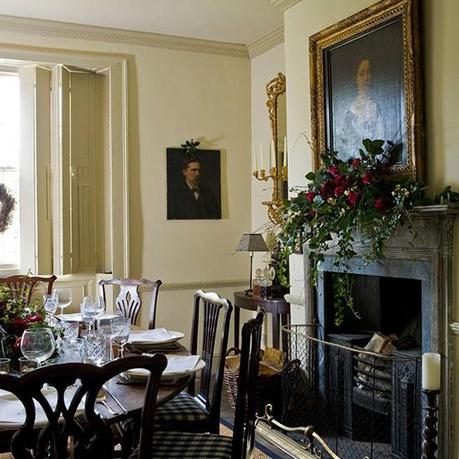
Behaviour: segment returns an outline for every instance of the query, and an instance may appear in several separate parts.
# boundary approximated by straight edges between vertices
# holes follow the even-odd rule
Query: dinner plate
[[[165,369],[162,375],[161,379],[165,381],[172,380],[188,376],[192,374],[205,368],[205,361],[198,356],[195,357],[199,357],[199,359],[192,369],[177,371]],[[123,373],[123,375],[136,380],[143,380],[147,379],[150,373],[149,370],[142,368],[137,368],[135,369],[131,369]],[[171,362],[172,364],[176,361],[185,357],[194,357],[192,356],[171,356],[167,355],[168,361],[168,367],[171,368]]]
[[[177,331],[167,330],[163,328],[158,329],[146,330],[131,330],[128,341],[128,343],[135,345],[154,345],[170,343],[176,342],[184,337],[184,333]]]
[[[0,429],[16,428],[24,423],[25,419],[25,412],[23,404],[19,401],[15,395],[10,392],[0,389]],[[34,401],[36,409],[35,427],[41,427],[47,424],[48,420],[40,404],[36,401]],[[57,390],[51,386],[46,389],[42,389],[42,393],[47,399],[53,409],[56,405],[57,397]],[[75,387],[71,387],[66,390],[64,397],[65,403],[67,407],[68,407],[77,388]],[[84,396],[77,409],[76,414],[80,414],[84,412],[85,397]]]
[[[69,322],[83,322],[82,318],[81,313],[68,313],[62,315],[63,320]],[[99,318],[105,319],[109,319],[117,316],[115,314],[103,313]],[[56,316],[59,317],[61,316]]]

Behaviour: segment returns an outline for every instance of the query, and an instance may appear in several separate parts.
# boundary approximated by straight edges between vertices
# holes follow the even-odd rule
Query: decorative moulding
[[[302,0],[270,0],[273,5],[278,6],[281,10],[281,11],[285,12],[285,11],[301,1]]]
[[[220,55],[241,58],[248,58],[247,45],[237,44],[159,34],[118,29],[76,24],[63,22],[24,18],[12,16],[0,15],[0,30],[3,31],[63,38],[126,44],[136,46],[143,46]]]
[[[297,295],[289,294],[285,294],[287,295],[284,295],[285,300],[291,304],[291,305],[302,306],[300,307],[305,307],[305,298],[301,296]]]
[[[253,58],[266,52],[278,45],[284,42],[284,28],[282,25],[281,27],[268,34],[253,42],[247,45],[249,57]]]
[[[238,287],[247,285],[247,279],[240,280],[236,279],[237,280],[212,280],[200,281],[180,282],[176,282],[164,283],[161,287],[161,291],[168,290],[166,291],[186,290],[209,289],[213,289],[227,287]]]

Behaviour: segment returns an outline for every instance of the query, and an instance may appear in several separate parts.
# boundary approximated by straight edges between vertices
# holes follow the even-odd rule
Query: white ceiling
[[[282,26],[283,15],[279,7],[271,4],[270,0],[0,0],[0,14],[115,28],[196,38],[234,43],[249,44]]]

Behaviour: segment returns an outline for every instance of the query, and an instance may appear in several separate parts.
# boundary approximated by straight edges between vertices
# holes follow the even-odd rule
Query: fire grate
[[[333,342],[317,339],[317,325],[294,325],[284,327],[284,343],[289,362],[282,375],[282,396],[283,410],[280,422],[288,427],[311,426],[341,459],[413,459],[421,456],[421,389],[420,378],[421,366],[420,351],[416,349],[395,351],[390,355],[379,354],[364,350],[362,344],[363,338],[359,338],[359,344],[340,344],[336,336]],[[302,444],[305,440],[303,435],[289,433],[290,437]],[[322,450],[322,458],[331,457]]]

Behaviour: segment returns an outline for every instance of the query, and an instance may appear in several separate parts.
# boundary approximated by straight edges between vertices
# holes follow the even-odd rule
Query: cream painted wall
[[[455,0],[425,0],[424,24],[425,64],[425,108],[427,132],[427,158],[428,184],[432,192],[439,192],[447,183],[459,189],[459,157],[456,152],[459,138],[459,62],[456,56],[458,40],[456,30],[459,17],[459,2]],[[290,153],[289,184],[304,184],[304,175],[312,166],[310,150],[300,133],[310,134],[310,112],[308,39],[310,35],[374,3],[372,0],[325,0],[318,2],[311,0],[304,0],[286,11],[284,18],[287,91],[288,135],[290,139],[300,136],[300,140],[296,148]],[[457,229],[455,233],[454,266],[454,286],[458,283],[459,238]],[[458,300],[458,289],[455,287],[452,300],[453,320],[459,320]],[[302,270],[300,260],[294,256],[293,277],[301,280]],[[453,456],[456,459],[459,448],[459,427],[455,422],[455,445]],[[456,419],[459,412],[459,387],[455,383],[456,390],[454,400]],[[456,337],[454,366],[459,367],[459,345]]]
[[[194,282],[187,290],[169,290],[159,295],[160,324],[169,328],[188,330],[190,326],[188,310],[192,304],[192,293],[203,281],[216,281],[214,290],[221,290],[220,282],[224,285],[231,281],[231,286],[224,291],[231,299],[233,291],[242,288],[237,286],[237,281],[246,278],[248,271],[247,257],[233,253],[241,233],[250,228],[250,209],[251,177],[246,171],[250,171],[250,64],[248,58],[242,58],[140,46],[4,31],[0,32],[0,43],[4,46],[9,44],[64,49],[74,51],[127,54],[129,58],[129,118],[130,224],[131,275],[152,278],[160,278],[173,289],[175,283]],[[166,221],[166,147],[177,146],[190,137],[200,138],[202,148],[213,148],[222,150],[222,199],[223,219],[214,221]]]

